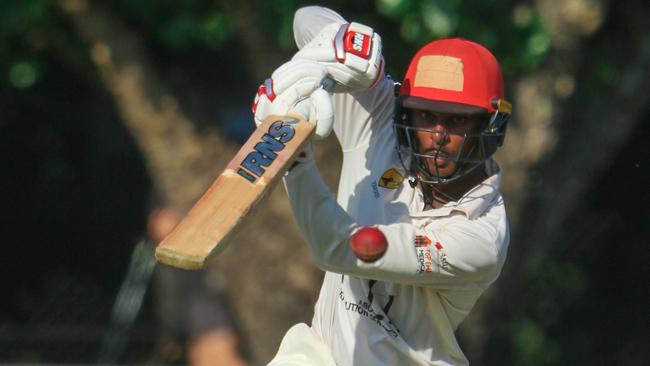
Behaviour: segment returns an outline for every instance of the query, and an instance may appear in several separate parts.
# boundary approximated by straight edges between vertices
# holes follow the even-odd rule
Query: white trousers
[[[281,343],[278,351],[276,355],[267,366],[336,366],[328,347],[313,331],[309,326],[304,323],[299,323],[290,328],[285,335]]]

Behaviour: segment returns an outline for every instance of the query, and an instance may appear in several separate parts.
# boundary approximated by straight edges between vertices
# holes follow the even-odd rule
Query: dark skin
[[[412,125],[417,128],[429,129],[429,131],[417,130],[415,134],[418,144],[418,152],[435,156],[439,158],[427,158],[426,162],[430,172],[437,172],[440,177],[450,177],[458,167],[458,162],[443,157],[464,156],[474,147],[465,142],[464,134],[475,134],[485,125],[486,116],[481,114],[477,115],[453,114],[419,110],[412,110],[410,114]],[[482,166],[449,183],[441,184],[422,183],[423,192],[425,196],[425,210],[441,207],[451,200],[456,200],[471,189],[486,179],[488,175]],[[440,155],[435,155],[438,150]]]

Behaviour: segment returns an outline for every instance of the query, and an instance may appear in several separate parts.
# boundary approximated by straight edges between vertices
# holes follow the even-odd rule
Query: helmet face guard
[[[450,132],[446,129],[442,131],[444,138],[453,135],[460,137],[461,145],[456,156],[445,154],[442,150],[442,146],[431,152],[421,152],[416,136],[416,132],[441,133],[428,128],[414,127],[407,109],[398,106],[394,119],[393,125],[397,139],[396,149],[405,169],[415,176],[422,182],[434,184],[446,184],[468,174],[491,158],[499,146],[503,144],[508,120],[510,116],[509,111],[509,103],[503,100],[496,101],[502,106],[489,116],[489,120],[475,133],[460,133]],[[434,172],[429,167],[428,161],[438,159],[456,162],[456,170],[450,175],[442,176],[434,163]]]

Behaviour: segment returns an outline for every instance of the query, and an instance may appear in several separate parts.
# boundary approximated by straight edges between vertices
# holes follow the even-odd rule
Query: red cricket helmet
[[[399,91],[399,96],[403,107],[409,108],[430,110],[449,113],[487,113],[494,112],[498,107],[498,101],[504,98],[503,77],[498,63],[493,54],[480,44],[460,38],[452,38],[433,41],[427,44],[418,51],[411,61]]]

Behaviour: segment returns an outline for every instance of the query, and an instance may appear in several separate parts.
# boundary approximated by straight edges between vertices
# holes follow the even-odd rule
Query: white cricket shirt
[[[424,201],[419,185],[411,188],[395,150],[396,138],[391,124],[394,99],[392,79],[387,78],[373,90],[349,94],[334,94],[335,119],[334,130],[343,150],[343,160],[338,195],[336,199],[326,186],[313,162],[299,164],[284,179],[285,184],[297,222],[311,249],[316,264],[326,272],[312,322],[312,328],[330,348],[337,365],[467,365],[468,361],[457,343],[454,332],[473,306],[482,292],[498,277],[506,256],[509,232],[503,200],[498,190],[499,174],[497,164],[492,160],[487,163],[489,178],[468,192],[457,202],[450,202],[441,208],[423,211]],[[384,256],[374,263],[364,263],[356,258],[349,247],[349,238],[357,227],[376,225],[388,239],[388,249]]]

